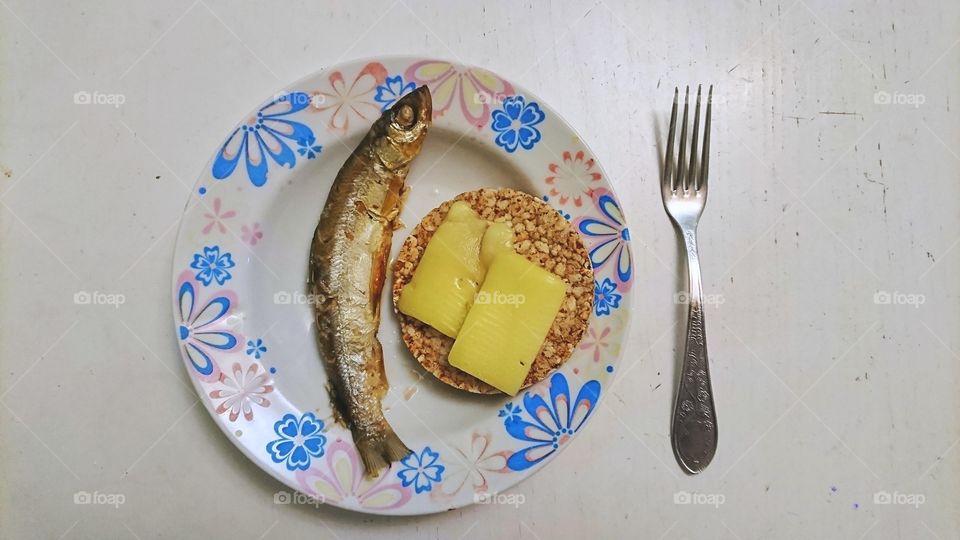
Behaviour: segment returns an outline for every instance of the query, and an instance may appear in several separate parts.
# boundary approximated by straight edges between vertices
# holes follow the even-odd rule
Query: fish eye
[[[413,126],[415,118],[413,108],[409,105],[403,104],[396,112],[394,116],[394,120],[399,127],[406,129]]]

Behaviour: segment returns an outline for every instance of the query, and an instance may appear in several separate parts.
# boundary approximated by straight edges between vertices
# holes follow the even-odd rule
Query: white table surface
[[[360,9],[351,2],[266,2],[211,0],[61,2],[0,0],[0,535],[4,538],[573,538],[958,538],[960,533],[960,248],[959,4],[955,2],[706,2],[491,2],[435,3],[385,0]],[[444,57],[487,67],[533,90],[564,115],[596,152],[627,208],[639,274],[633,323],[620,376],[585,432],[544,472],[515,487],[523,506],[474,506],[433,516],[389,520],[309,505],[274,505],[273,494],[284,487],[246,460],[216,428],[187,382],[170,323],[170,263],[178,219],[194,179],[230,127],[262,99],[292,80],[342,60],[399,52]],[[696,478],[682,475],[670,451],[669,424],[682,310],[671,301],[679,285],[678,244],[658,198],[657,141],[663,138],[674,84],[716,83],[711,198],[700,228],[705,289],[718,301],[706,311],[720,431],[719,451],[708,470]],[[75,305],[78,290],[123,294],[120,307]],[[123,95],[121,106],[74,104],[77,91]],[[76,505],[75,492],[123,495],[123,505]],[[719,505],[674,503],[680,492],[698,493]],[[875,302],[876,292],[891,293],[889,304]],[[894,502],[923,504],[876,504],[886,491]]]

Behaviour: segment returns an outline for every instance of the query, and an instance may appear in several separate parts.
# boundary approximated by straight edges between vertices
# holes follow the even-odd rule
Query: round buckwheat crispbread
[[[558,276],[570,285],[566,298],[522,387],[526,388],[541,380],[570,357],[585,332],[593,305],[594,286],[592,269],[588,254],[579,235],[557,210],[534,196],[508,188],[480,190],[461,194],[428,213],[403,243],[393,267],[394,280],[392,290],[394,310],[400,320],[402,339],[413,355],[426,370],[448,385],[474,393],[483,394],[501,393],[496,388],[450,365],[447,358],[454,341],[426,324],[397,311],[396,307],[402,289],[411,279],[427,244],[454,201],[466,201],[484,220],[509,223],[513,227],[515,251]]]

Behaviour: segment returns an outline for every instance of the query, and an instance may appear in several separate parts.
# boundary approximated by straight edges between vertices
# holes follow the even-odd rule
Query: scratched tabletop
[[[415,0],[288,2],[206,0],[65,2],[0,0],[0,537],[7,538],[618,538],[960,538],[960,141],[960,2],[752,1],[420,2]],[[516,504],[483,504],[431,516],[387,519],[303,504],[274,504],[280,484],[239,454],[199,404],[181,363],[170,318],[171,260],[179,218],[194,180],[230,128],[260,101],[301,76],[346,60],[396,53],[437,57],[488,68],[534,91],[574,125],[602,163],[627,212],[637,273],[633,319],[618,376],[587,429],[547,469],[510,490]],[[685,310],[677,295],[686,286],[677,238],[661,206],[657,168],[675,85],[715,84],[710,199],[699,229],[707,330],[720,436],[716,459],[701,476],[685,477],[672,456],[669,429]]]

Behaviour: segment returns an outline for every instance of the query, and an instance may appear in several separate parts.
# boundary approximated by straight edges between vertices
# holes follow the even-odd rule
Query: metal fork
[[[699,134],[701,90],[698,86],[689,163],[686,162],[687,124],[690,98],[689,86],[686,88],[678,157],[674,168],[674,144],[678,107],[679,90],[675,88],[661,189],[664,206],[684,242],[689,279],[687,335],[671,429],[672,446],[678,463],[689,474],[699,474],[711,461],[717,448],[717,422],[709,371],[702,304],[701,276],[697,246],[697,226],[705,206],[707,194],[712,97],[712,84],[707,99],[701,158],[697,161],[697,147]]]

